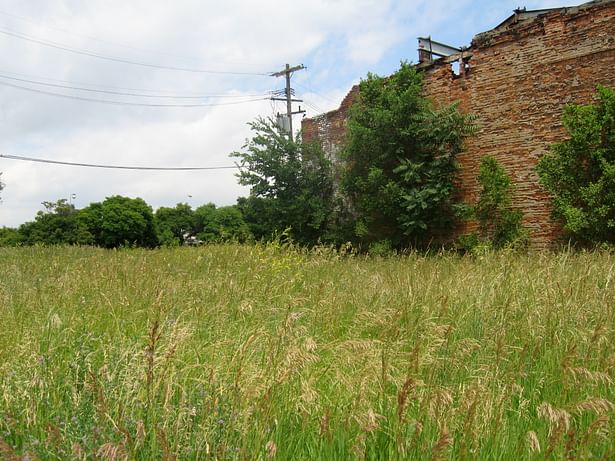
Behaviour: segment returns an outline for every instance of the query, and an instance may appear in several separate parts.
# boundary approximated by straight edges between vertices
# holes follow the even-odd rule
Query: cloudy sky
[[[417,61],[416,37],[425,35],[454,46],[468,45],[475,34],[493,28],[520,5],[531,9],[575,5],[580,1],[534,0],[475,0],[240,0],[213,1],[205,0],[0,0],[0,154],[85,163],[166,167],[211,167],[234,165],[228,154],[239,149],[250,134],[247,123],[259,116],[270,116],[285,108],[267,99],[267,93],[284,87],[283,79],[266,75],[283,68],[285,63],[306,65],[307,69],[294,74],[292,84],[309,117],[336,107],[351,86],[371,71],[385,76],[395,70],[401,60]],[[1,193],[0,226],[15,226],[32,219],[43,202],[72,197],[78,209],[115,194],[145,199],[154,209],[186,201],[194,206],[209,202],[227,206],[249,191],[238,185],[232,169],[189,172],[159,172],[95,169],[34,163],[0,158],[0,170],[6,189]]]

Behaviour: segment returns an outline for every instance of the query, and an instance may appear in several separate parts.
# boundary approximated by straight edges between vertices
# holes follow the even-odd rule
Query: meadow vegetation
[[[225,244],[188,248],[112,250],[78,247],[29,247],[0,249],[0,458],[11,460],[117,460],[192,459],[197,460],[478,459],[521,460],[542,459],[612,459],[615,455],[615,255],[609,251],[518,254],[506,251],[462,256],[447,253],[428,255],[411,253],[390,258],[372,257],[318,247],[308,250],[276,243],[251,245]]]

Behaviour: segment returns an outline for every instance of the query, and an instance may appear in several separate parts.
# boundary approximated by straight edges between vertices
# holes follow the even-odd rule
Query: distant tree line
[[[124,246],[154,247],[159,246],[176,246],[188,243],[233,241],[244,242],[252,238],[252,234],[237,205],[218,207],[211,203],[200,206],[194,210],[187,203],[179,203],[174,208],[162,207],[154,211],[143,199],[118,196],[112,196],[99,203],[93,203],[82,209],[77,209],[64,198],[53,202],[43,202],[44,210],[38,212],[33,221],[27,222],[16,228],[0,228],[0,246],[35,245],[92,245],[108,248]]]

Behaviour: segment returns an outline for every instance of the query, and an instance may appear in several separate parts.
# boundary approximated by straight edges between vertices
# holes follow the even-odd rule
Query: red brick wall
[[[568,103],[587,103],[593,101],[597,84],[615,87],[615,0],[603,0],[578,7],[551,11],[534,18],[508,24],[475,37],[470,50],[469,71],[466,76],[454,76],[449,63],[438,61],[431,65],[421,65],[425,74],[425,94],[438,104],[460,101],[462,109],[479,116],[479,133],[468,142],[466,151],[459,156],[460,169],[458,179],[463,200],[474,201],[478,191],[476,177],[481,156],[493,155],[517,184],[514,205],[524,211],[524,222],[536,246],[547,246],[559,236],[559,228],[551,219],[550,199],[539,184],[535,166],[550,144],[564,139],[565,134],[560,121],[563,107]],[[319,138],[327,152],[334,158],[344,138],[349,105],[359,92],[354,86],[339,109],[303,122],[305,140]],[[471,230],[473,225],[467,225],[463,232]]]

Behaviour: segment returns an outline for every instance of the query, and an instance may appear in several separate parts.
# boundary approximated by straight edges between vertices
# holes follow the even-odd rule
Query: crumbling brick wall
[[[463,110],[478,115],[479,132],[467,144],[467,150],[459,156],[460,169],[458,179],[462,199],[471,203],[476,199],[479,188],[477,176],[480,159],[486,155],[493,155],[517,184],[513,205],[523,210],[526,225],[536,246],[547,246],[560,235],[559,227],[552,221],[549,196],[539,184],[535,166],[539,158],[547,152],[549,145],[566,138],[561,122],[562,108],[568,103],[586,104],[594,100],[598,83],[615,88],[615,0],[598,0],[576,7],[551,10],[529,18],[515,15],[494,30],[477,35],[465,55],[470,70],[464,75],[455,75],[449,62],[458,57],[443,59],[430,64],[419,64],[425,73],[424,92],[436,105],[459,101]],[[349,105],[358,94],[358,88],[354,87],[337,110],[303,122],[304,140],[321,139],[326,152],[335,160],[344,137]],[[470,222],[461,232],[474,229]]]

